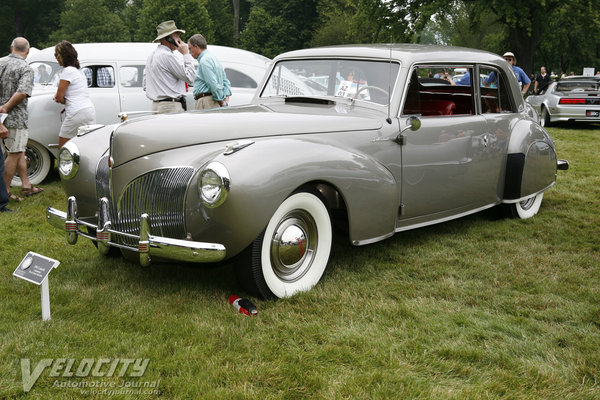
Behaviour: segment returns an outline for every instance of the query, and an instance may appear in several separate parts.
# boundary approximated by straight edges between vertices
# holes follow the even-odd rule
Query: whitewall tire
[[[281,204],[270,219],[266,228],[244,253],[238,263],[238,277],[245,288],[262,298],[279,298],[288,297],[300,292],[309,290],[319,282],[326,268],[329,258],[333,236],[330,214],[323,202],[315,194],[304,192],[291,195]]]
[[[523,201],[509,205],[509,216],[514,218],[525,219],[530,218],[537,214],[541,206],[543,198],[543,193],[540,193]]]
[[[52,162],[52,159],[47,149],[39,143],[32,141],[28,141],[25,152],[25,156],[27,164],[28,177],[32,185],[38,185],[46,178],[50,170]],[[21,186],[22,183],[20,178],[16,173],[11,182],[11,186]]]

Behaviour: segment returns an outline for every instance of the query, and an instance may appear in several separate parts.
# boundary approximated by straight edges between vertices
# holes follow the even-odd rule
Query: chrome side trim
[[[480,212],[493,207],[499,203],[492,203],[478,208],[454,215],[421,223],[401,227],[395,229],[395,232],[400,232],[413,229],[427,226],[445,222]]]
[[[550,185],[543,189],[533,194],[530,194],[526,196],[524,196],[518,199],[514,199],[502,200],[501,202],[504,204],[510,204],[519,203],[532,197],[542,193],[554,186],[556,182],[552,182]]]

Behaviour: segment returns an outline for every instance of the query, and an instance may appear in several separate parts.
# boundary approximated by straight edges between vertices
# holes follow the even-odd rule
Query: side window
[[[87,66],[82,69],[87,79],[88,83],[88,87],[109,88],[114,86],[114,71],[112,66]]]
[[[474,115],[473,90],[472,86],[473,66],[442,65],[420,66],[415,67],[410,77],[410,81],[406,95],[402,115],[418,114],[425,117],[457,115]]]
[[[480,72],[481,113],[509,113],[514,112],[514,108],[510,99],[506,77],[502,72],[494,68],[488,67],[481,67]]]
[[[143,77],[144,65],[136,65],[134,66],[124,66],[120,67],[119,71],[120,85],[124,87],[143,87]]]
[[[225,72],[228,80],[229,80],[232,87],[247,88],[257,88],[258,84],[249,76],[239,71],[229,68],[225,68]]]

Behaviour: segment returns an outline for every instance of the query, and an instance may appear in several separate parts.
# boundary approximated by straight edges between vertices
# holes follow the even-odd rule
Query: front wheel
[[[52,159],[47,149],[39,143],[32,141],[28,141],[25,151],[25,157],[27,164],[27,169],[28,177],[32,185],[40,184],[47,176],[50,170]],[[11,186],[22,186],[21,179],[16,173],[11,182]]]
[[[272,216],[266,228],[258,237],[238,258],[236,268],[240,282],[250,293],[267,299],[288,297],[300,292],[309,290],[318,283],[324,272],[328,262],[332,243],[332,227],[329,213],[323,202],[314,194],[303,192],[292,195],[283,202]]]
[[[509,217],[514,218],[525,219],[530,218],[537,214],[540,208],[542,202],[543,196],[543,192],[517,203],[507,205],[508,215]]]

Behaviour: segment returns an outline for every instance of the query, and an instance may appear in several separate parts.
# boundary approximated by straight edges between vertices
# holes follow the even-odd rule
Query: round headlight
[[[230,187],[230,176],[225,166],[217,162],[210,162],[204,169],[199,176],[198,185],[199,193],[202,200],[205,205],[210,208],[218,207],[220,205],[226,200]]]
[[[63,145],[59,151],[59,160],[58,165],[60,174],[62,178],[68,180],[73,178],[77,174],[79,166],[80,161],[80,157],[78,148],[73,142],[69,141]]]

